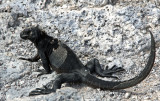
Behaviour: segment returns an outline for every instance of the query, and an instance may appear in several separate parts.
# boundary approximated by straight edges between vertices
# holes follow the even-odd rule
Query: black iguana
[[[84,83],[90,85],[93,87],[98,88],[109,90],[125,89],[126,88],[134,86],[139,83],[147,77],[151,70],[153,66],[155,58],[155,43],[154,38],[150,30],[146,30],[150,32],[151,38],[151,50],[150,54],[149,59],[145,67],[141,72],[140,74],[133,78],[129,80],[123,81],[105,81],[98,78],[91,74],[95,73],[103,77],[115,77],[111,75],[116,72],[123,71],[124,69],[120,67],[118,68],[114,67],[110,69],[104,70],[101,67],[98,60],[94,59],[90,61],[85,65],[83,65],[76,55],[68,46],[57,39],[47,35],[45,32],[38,27],[31,27],[25,29],[20,33],[20,37],[23,39],[27,40],[27,39],[34,43],[38,51],[37,55],[35,57],[31,58],[21,58],[19,59],[26,60],[27,60],[31,62],[35,62],[41,59],[43,66],[46,71],[46,73],[51,73],[51,70],[53,70],[60,74],[53,80],[46,85],[40,88],[37,88],[29,93],[29,96],[44,94],[48,94],[55,91],[60,88],[63,83],[77,83],[75,82]]]

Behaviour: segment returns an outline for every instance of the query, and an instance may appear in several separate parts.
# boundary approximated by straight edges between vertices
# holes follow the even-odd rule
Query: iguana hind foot
[[[107,69],[102,72],[107,75],[108,74],[112,75],[112,74],[124,71],[126,70],[121,67],[117,67],[115,64],[113,67],[109,69],[107,65],[106,68]]]
[[[106,69],[107,70],[103,70],[101,67],[98,59],[95,58],[91,60],[85,65],[85,67],[90,70],[90,73],[95,73],[100,76],[103,77],[114,78],[118,79],[118,77],[112,75],[115,73],[122,71],[123,71],[125,70],[121,67],[118,67],[114,65],[111,69],[108,69],[108,65]]]

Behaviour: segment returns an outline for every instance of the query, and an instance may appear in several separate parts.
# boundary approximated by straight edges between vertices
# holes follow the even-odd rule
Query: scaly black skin
[[[111,81],[106,81],[99,79],[96,77],[92,75],[92,73],[96,73],[98,75],[102,77],[113,77],[112,74],[121,71],[125,70],[124,69],[120,67],[119,68],[113,67],[111,69],[103,70],[100,65],[98,60],[97,59],[93,59],[90,61],[85,65],[82,64],[75,54],[68,46],[57,39],[54,38],[49,36],[43,31],[37,27],[33,27],[25,29],[20,33],[20,38],[27,40],[27,39],[34,43],[38,51],[38,53],[35,57],[26,59],[27,58],[21,58],[19,59],[26,60],[27,60],[31,62],[35,62],[41,59],[43,66],[46,71],[46,73],[51,73],[51,70],[53,70],[60,74],[57,76],[55,80],[53,80],[46,85],[40,88],[37,88],[29,93],[29,96],[31,96],[43,94],[48,94],[56,91],[56,89],[59,89],[63,83],[77,83],[75,82],[84,83],[90,85],[96,88],[99,88],[108,90],[112,90],[123,89],[134,86],[139,83],[147,77],[151,70],[153,66],[155,58],[155,43],[154,38],[151,32],[152,31],[146,30],[150,32],[151,38],[151,50],[149,58],[147,64],[141,73],[137,76],[132,79],[124,81],[115,82]]]

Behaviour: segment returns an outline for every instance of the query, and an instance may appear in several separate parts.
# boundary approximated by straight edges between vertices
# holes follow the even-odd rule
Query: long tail
[[[129,80],[116,82],[110,81],[106,81],[99,79],[94,76],[90,74],[87,74],[85,77],[85,82],[90,85],[94,87],[99,88],[110,90],[124,89],[127,88],[134,86],[144,80],[149,74],[154,64],[155,56],[155,42],[152,32],[149,30],[148,30],[151,36],[151,49],[149,58],[147,63],[145,67],[141,72],[140,74],[133,78]]]

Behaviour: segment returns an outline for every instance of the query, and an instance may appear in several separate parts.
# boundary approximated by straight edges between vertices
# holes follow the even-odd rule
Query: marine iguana
[[[40,88],[37,88],[29,93],[29,96],[31,96],[43,94],[48,94],[56,91],[56,89],[59,89],[63,83],[84,83],[89,85],[95,88],[99,88],[109,90],[114,90],[123,89],[134,86],[139,83],[147,77],[151,70],[153,66],[155,58],[155,43],[154,38],[151,31],[147,29],[149,32],[151,36],[151,49],[149,59],[145,67],[141,72],[140,74],[133,78],[128,80],[122,81],[108,81],[102,80],[91,74],[95,73],[103,77],[115,77],[111,74],[125,70],[121,67],[117,68],[115,66],[110,69],[104,70],[101,67],[99,63],[98,59],[93,59],[90,61],[85,65],[83,65],[76,55],[68,46],[57,39],[47,35],[46,32],[42,30],[38,27],[31,27],[23,30],[20,34],[21,39],[29,40],[34,43],[38,51],[37,55],[35,57],[31,58],[21,58],[19,59],[26,60],[27,60],[31,62],[35,62],[41,59],[43,66],[46,71],[46,73],[51,73],[52,69],[53,70],[60,74],[54,79],[56,80],[52,80],[44,86]]]

